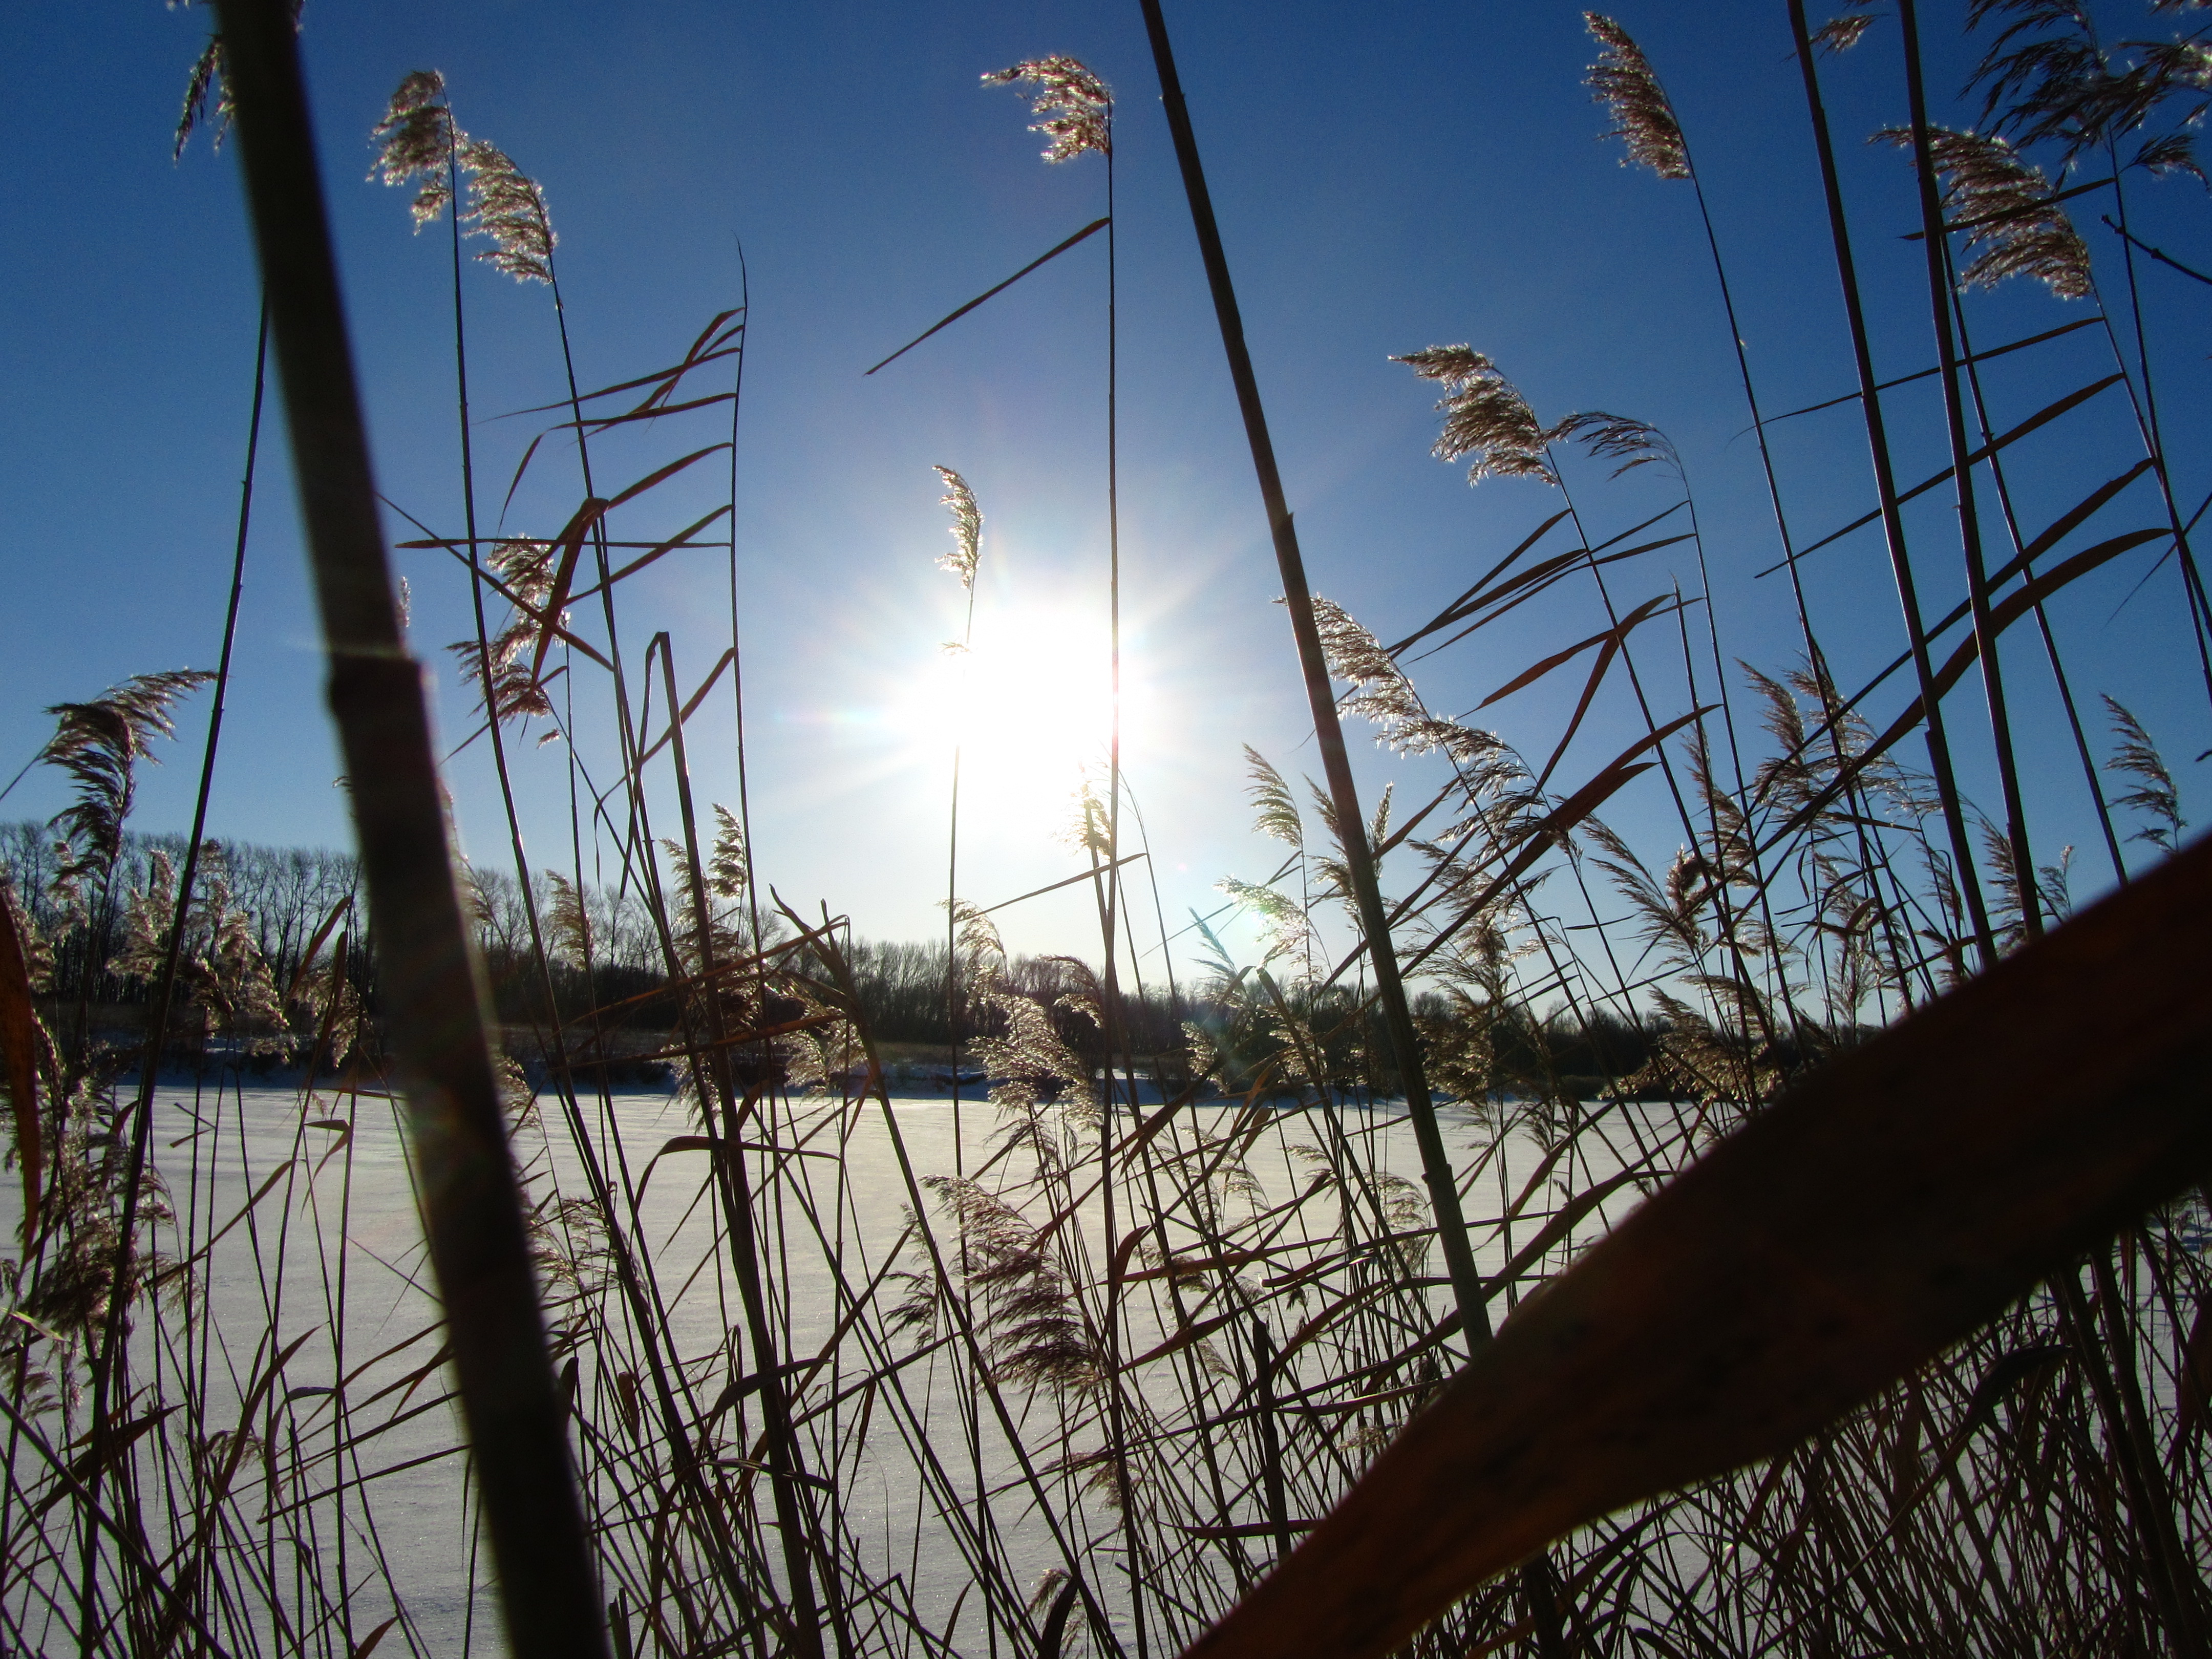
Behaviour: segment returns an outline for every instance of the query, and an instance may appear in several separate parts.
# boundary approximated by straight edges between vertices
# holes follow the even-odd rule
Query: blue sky
[[[962,619],[933,463],[966,474],[987,517],[976,640],[1000,666],[972,737],[963,890],[988,903],[1074,871],[1054,836],[1079,757],[1040,726],[1096,702],[1104,673],[1104,253],[1097,238],[871,379],[866,366],[1105,210],[1097,160],[1047,167],[1015,94],[978,88],[980,73],[1048,52],[1080,57],[1118,92],[1122,546],[1130,712],[1127,756],[1171,917],[1275,861],[1246,827],[1241,744],[1317,772],[1259,505],[1134,4],[312,3],[302,37],[383,489],[447,533],[459,526],[446,242],[410,232],[404,195],[368,182],[369,129],[409,70],[442,70],[462,125],[503,146],[548,193],[580,378],[605,385],[667,361],[737,295],[739,236],[753,280],[736,517],[753,816],[763,875],[802,910],[825,902],[873,936],[926,937],[940,926],[947,750],[927,690]],[[1775,670],[1799,648],[1778,550],[1690,191],[1624,167],[1580,82],[1594,48],[1567,4],[1322,4],[1170,6],[1168,15],[1314,585],[1389,638],[1413,628],[1556,507],[1538,485],[1466,483],[1429,455],[1431,400],[1389,354],[1462,340],[1491,354],[1546,418],[1599,407],[1655,422],[1683,452],[1705,531],[1725,653]],[[168,156],[179,95],[210,14],[114,3],[33,9],[15,25],[27,74],[1,114],[10,161],[0,317],[11,625],[0,666],[0,763],[9,776],[45,736],[44,708],[143,670],[215,662],[250,389],[257,291],[231,149]],[[1843,394],[1853,383],[1809,137],[1779,4],[1620,7],[1666,81],[1701,167],[1762,398],[1775,410]],[[266,447],[213,832],[260,842],[343,844],[347,835],[283,450]],[[1904,113],[1893,21],[1826,70],[1884,374],[1932,362],[1909,168],[1861,137]],[[2151,725],[2191,798],[2212,728],[2171,568],[2119,610],[2149,559],[2130,557],[2078,586],[2057,614],[2079,690],[2117,695]],[[466,273],[472,388],[489,511],[541,417],[492,418],[561,394],[550,298],[477,268]],[[2211,324],[2194,283],[2155,269],[2144,280],[2178,483],[2191,503],[2212,486],[2203,417]],[[1807,577],[1840,678],[1855,684],[1903,644],[1880,540],[1864,532],[1815,556]],[[1592,594],[1573,586],[1418,670],[1434,707],[1455,714],[1598,622]],[[1793,526],[1809,539],[1873,505],[1863,434],[1849,406],[1790,424],[1775,441]],[[688,685],[726,642],[723,554],[677,555],[623,594],[626,650],[666,627]],[[2033,805],[2045,843],[2095,842],[2048,681],[2026,628],[2007,635]],[[2038,525],[2139,454],[2118,397],[2020,448],[2022,517]],[[2098,330],[1990,368],[1999,421],[2111,371]],[[468,631],[466,583],[443,554],[402,553],[424,654]],[[526,835],[540,857],[565,849],[568,769],[559,749],[517,752]],[[1670,485],[1583,468],[1570,477],[1595,535],[1612,535],[1668,503]],[[2149,240],[2203,264],[2206,201],[2187,183],[2145,185],[2130,204]],[[1555,740],[1577,686],[1558,675],[1481,716],[1540,758]],[[141,828],[186,824],[204,701],[142,789]],[[496,860],[504,836],[482,744],[454,762],[452,787],[468,850]],[[1977,340],[2011,339],[2086,313],[2021,284],[1974,301]],[[1909,520],[1929,611],[1964,593],[1940,490]],[[1091,924],[1079,889],[1006,913],[1018,949],[1080,948]],[[512,530],[555,531],[581,493],[550,443],[507,517]],[[1888,400],[1907,479],[1944,464],[1934,394]],[[1941,118],[1972,119],[1954,94],[1975,55],[1942,7],[1925,19]],[[1586,777],[1642,731],[1626,696],[1606,697],[1561,773]],[[1976,681],[1948,702],[1969,793],[1998,811]],[[727,702],[691,728],[701,793],[735,801]],[[1675,840],[1656,784],[1610,814],[1663,859]],[[1625,604],[1697,579],[1680,548],[1620,574]],[[1392,763],[1356,737],[1365,787],[1425,796],[1434,769]],[[714,441],[686,429],[605,449],[611,475]],[[43,817],[63,804],[57,781],[33,773],[0,814]],[[1649,676],[1663,714],[1689,705],[1656,634]],[[438,698],[449,739],[466,732],[462,692],[446,675]],[[2116,506],[2106,533],[2149,521],[2147,492]],[[2118,268],[2093,210],[2080,216],[2106,272]],[[668,491],[665,526],[714,487]]]

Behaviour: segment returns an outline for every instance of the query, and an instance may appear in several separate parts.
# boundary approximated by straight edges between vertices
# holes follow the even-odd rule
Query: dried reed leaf
[[[1664,1188],[1517,1313],[1385,1453],[1291,1558],[1189,1650],[1193,1659],[1237,1659],[1299,1650],[1368,1659],[1389,1652],[1460,1595],[1571,1528],[1643,1498],[1777,1453],[1958,1340],[2057,1268],[2212,1165],[2212,1132],[2194,1085],[2212,1052],[2212,842],[2190,850],[1881,1036],[1837,1058]]]

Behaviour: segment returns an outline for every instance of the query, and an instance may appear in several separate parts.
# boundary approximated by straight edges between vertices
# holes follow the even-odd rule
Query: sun
[[[1106,764],[1114,726],[1109,641],[1097,619],[1074,608],[1032,602],[978,616],[970,647],[948,646],[906,681],[891,715],[913,749],[949,760],[956,746],[959,752],[963,812],[988,813],[1007,823],[1059,826],[1082,774]],[[1124,743],[1128,725],[1125,684]]]

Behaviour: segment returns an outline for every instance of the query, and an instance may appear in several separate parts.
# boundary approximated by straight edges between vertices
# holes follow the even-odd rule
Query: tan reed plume
[[[1447,417],[1431,453],[1447,462],[1472,458],[1468,477],[1471,485],[1488,477],[1528,477],[1555,484],[1559,481],[1544,452],[1551,438],[1518,390],[1498,372],[1491,358],[1464,343],[1434,347],[1391,358],[1443,387],[1446,394],[1434,407]]]
[[[2040,281],[2061,299],[2087,298],[2094,291],[2090,254],[2063,210],[2051,201],[2050,180],[2040,167],[2027,161],[2002,137],[1929,126],[1929,135],[1932,160],[1943,181],[1942,210],[1947,224],[1966,229],[1970,262],[1958,275],[1961,289],[1990,288],[2016,275]],[[1913,139],[1909,129],[1887,127],[1875,137],[1909,149]]]
[[[417,185],[410,210],[416,229],[440,218],[451,202],[453,171],[458,170],[467,180],[468,204],[462,217],[469,234],[486,237],[494,246],[476,257],[519,281],[552,282],[551,253],[556,243],[542,191],[495,144],[465,134],[453,122],[441,74],[417,70],[401,81],[373,135],[381,144],[370,175],[390,185]]]
[[[390,185],[419,185],[410,210],[416,230],[440,218],[451,199],[449,166],[457,137],[441,75],[437,70],[416,70],[405,76],[392,94],[386,112],[372,132],[381,146],[369,175]]]
[[[1639,163],[1650,167],[1662,179],[1689,179],[1692,175],[1686,143],[1672,107],[1645,55],[1618,22],[1599,13],[1585,12],[1585,25],[1604,50],[1585,79],[1595,101],[1605,106],[1615,125],[1606,136],[1623,138],[1627,152],[1622,164]]]
[[[459,148],[459,162],[469,176],[469,207],[465,216],[471,234],[489,237],[494,246],[476,257],[519,281],[552,282],[551,255],[556,242],[541,188],[520,171],[505,153],[487,141],[462,137]]]
[[[938,559],[938,566],[958,576],[964,588],[971,589],[979,559],[981,517],[973,491],[961,475],[946,466],[934,466],[948,489],[940,502],[951,510],[953,521],[951,532],[956,539],[956,550]]]
[[[1847,51],[1856,46],[1879,15],[1875,13],[1845,13],[1838,15],[1811,33],[1809,40],[1815,48],[1826,55]]]
[[[1030,130],[1045,134],[1054,141],[1042,154],[1048,162],[1058,163],[1087,152],[1111,154],[1111,90],[1081,63],[1071,58],[1055,55],[1023,62],[981,77],[985,85],[1009,85],[1023,81],[1035,83],[1031,112],[1042,118]]]

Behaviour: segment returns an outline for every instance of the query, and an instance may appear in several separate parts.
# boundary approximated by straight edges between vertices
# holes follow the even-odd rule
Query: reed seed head
[[[2094,292],[2089,252],[2063,210],[2052,202],[2050,181],[2041,168],[2027,161],[2003,137],[1932,126],[1929,130],[1931,158],[1942,180],[1942,210],[1948,226],[1966,230],[1970,261],[1958,275],[1961,289],[1992,288],[2010,276],[2025,276],[2041,282],[2061,299],[2081,299]],[[1876,137],[1909,149],[1913,143],[1910,129],[1887,128]]]
[[[1811,44],[1822,54],[1840,53],[1855,46],[1878,16],[1876,13],[1844,13],[1830,20],[1810,35]]]
[[[451,179],[457,137],[441,74],[435,70],[416,70],[403,79],[391,97],[386,113],[372,132],[381,146],[369,175],[390,185],[418,185],[410,210],[416,230],[441,218],[452,198]]]
[[[1471,485],[1488,477],[1529,477],[1556,484],[1558,481],[1545,453],[1549,436],[1519,391],[1498,371],[1492,360],[1464,343],[1434,347],[1391,358],[1443,388],[1445,395],[1434,407],[1447,417],[1431,453],[1447,462],[1472,458],[1468,478]]]
[[[469,208],[465,216],[471,234],[489,238],[494,246],[476,257],[517,280],[552,283],[551,256],[556,242],[541,188],[521,172],[504,152],[485,140],[460,137],[458,160],[468,175]]]
[[[981,77],[985,85],[1009,85],[1024,82],[1033,83],[1032,113],[1041,118],[1030,130],[1047,135],[1053,142],[1042,154],[1048,162],[1060,163],[1088,151],[1110,155],[1113,98],[1109,88],[1081,63],[1066,56],[1056,55],[1025,61]]]
[[[1598,62],[1591,65],[1584,83],[1591,88],[1594,100],[1605,107],[1615,125],[1605,137],[1620,137],[1627,149],[1622,165],[1648,165],[1663,179],[1692,178],[1686,143],[1671,105],[1645,55],[1618,22],[1598,13],[1584,13],[1585,26],[1602,48]]]
[[[945,483],[946,491],[940,502],[951,510],[953,520],[951,532],[956,541],[956,550],[938,559],[938,566],[958,576],[964,589],[971,589],[980,556],[980,534],[982,520],[973,491],[962,476],[951,469],[939,465],[933,468]]]

